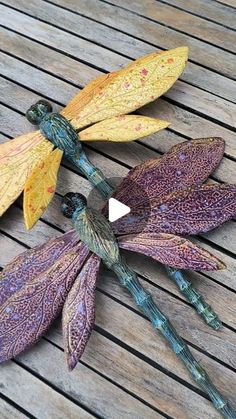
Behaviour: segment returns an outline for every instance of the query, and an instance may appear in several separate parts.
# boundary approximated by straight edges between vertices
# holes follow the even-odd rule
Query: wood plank
[[[180,142],[185,140],[174,133],[164,129],[161,133],[146,137],[138,142],[126,143],[121,144],[117,143],[103,143],[95,142],[89,145],[97,150],[117,160],[131,168],[150,158],[158,157],[165,152],[171,147]],[[0,92],[3,102],[21,112],[26,112],[30,105],[43,97],[30,91],[29,91],[13,82],[0,77],[1,82],[0,87]],[[214,178],[222,182],[236,183],[236,163],[224,157],[218,169],[214,173]],[[34,85],[33,79],[37,82],[37,70],[35,74],[28,74],[27,67],[24,73],[24,77],[20,78],[22,83],[27,83],[28,75],[33,84],[29,83],[29,87],[33,89]],[[15,79],[17,74],[16,69],[13,72],[9,64],[10,71],[6,73],[13,79]],[[53,102],[54,111],[59,111],[61,108]],[[146,144],[151,146],[152,150],[141,145]],[[48,79],[44,81],[49,89],[49,84]],[[39,77],[41,81],[43,77]]]
[[[208,239],[226,249],[232,252],[236,253],[236,243],[233,239],[235,232],[236,226],[235,222],[230,221],[223,226],[215,230],[204,235]],[[6,108],[2,107],[2,111],[3,125],[7,125],[4,131],[7,135],[16,136],[28,131],[30,125],[24,118],[19,115],[17,115],[12,111]],[[97,166],[105,168],[104,172],[105,176],[110,177],[114,177],[117,173],[118,177],[123,175],[124,177],[128,170],[124,168],[120,171],[121,167],[116,173],[115,168],[114,162],[107,165],[102,164],[98,161],[94,161]],[[65,180],[62,180],[63,187],[63,191],[65,191]],[[225,233],[222,236],[222,231]],[[122,147],[122,144],[119,145]],[[59,177],[60,180],[60,174]]]
[[[7,397],[12,399],[16,403],[33,415],[40,419],[51,419],[49,418],[61,419],[67,417],[71,419],[75,419],[79,417],[81,419],[90,419],[94,417],[79,406],[67,399],[37,378],[14,363],[11,361],[1,366],[1,389],[3,394]]]
[[[222,0],[224,1],[215,0],[217,3],[229,6],[233,8],[234,9],[236,8],[235,1],[236,0]]]
[[[216,107],[215,104],[216,98],[212,97],[212,95],[205,92],[199,92],[197,88],[192,87],[192,92],[190,89],[190,95],[185,95],[186,86],[179,82],[180,84],[179,86],[177,82],[175,89],[178,89],[179,91],[181,102],[187,106],[191,106],[191,104],[195,104],[199,102],[199,112],[202,112],[204,108],[206,113],[213,117],[216,117],[216,109],[219,109],[219,115],[221,115],[221,120],[226,123],[232,126],[235,126],[234,119],[236,119],[232,116],[236,114],[236,106],[231,109],[230,111],[230,107],[234,105],[221,101],[221,105]],[[70,29],[74,28],[75,32],[78,31],[77,27],[81,28],[88,27],[88,25],[78,25],[78,21],[74,22],[69,21],[67,24],[67,28]],[[175,94],[174,90],[173,93],[168,93],[167,97],[175,98],[178,102],[178,94]],[[122,56],[122,65],[127,64],[127,59]],[[38,7],[38,2],[36,2],[35,8],[33,11],[35,14]],[[91,27],[94,32],[94,22],[89,22]],[[98,32],[96,31],[96,39],[98,42]],[[185,102],[185,97],[189,98],[186,104]],[[83,33],[83,36],[90,36],[86,33]],[[48,13],[50,17],[50,8],[47,13]],[[225,111],[221,108],[226,108]],[[104,27],[102,32],[104,34]],[[31,2],[30,6],[31,8],[32,4]],[[112,70],[109,67],[108,70]],[[49,9],[51,6],[49,4]],[[183,93],[181,96],[181,91]],[[205,101],[205,106],[203,105]],[[57,18],[60,20],[60,17]],[[61,13],[63,12],[61,9]],[[80,19],[80,15],[78,18]],[[195,95],[195,97],[191,96]],[[41,14],[41,8],[40,11]],[[108,39],[108,37],[105,38]]]
[[[207,400],[194,391],[191,380],[163,340],[158,338],[148,322],[133,310],[134,304],[112,274],[103,269],[98,283],[97,302],[97,318],[98,330],[94,333],[78,369],[70,375],[66,374],[63,361],[61,333],[56,325],[48,335],[48,342],[44,341],[19,357],[21,363],[55,387],[52,391],[69,404],[81,409],[73,400],[89,407],[99,417],[160,418],[167,415],[177,419],[200,418],[217,418],[217,414]],[[15,12],[19,34],[1,28],[0,36],[7,51],[16,58],[4,55],[4,78],[0,78],[3,101],[13,109],[1,106],[2,131],[11,136],[33,129],[21,115],[33,101],[44,95],[52,99],[56,110],[72,96],[78,90],[74,85],[83,86],[90,79],[116,64],[124,65],[140,51],[153,50],[152,43],[157,41],[151,34],[154,22],[128,11],[129,22],[127,26],[127,17],[120,21],[128,13],[116,5],[112,5],[97,1],[51,0],[75,10],[77,14],[69,12],[47,2],[32,0],[31,4],[10,0],[14,6],[45,20],[47,25],[35,19],[27,20],[24,14],[11,10],[11,18]],[[206,50],[200,51],[202,45],[207,44],[167,28],[165,24],[176,25],[173,19],[176,8],[169,5],[165,8],[161,2],[147,1],[150,6],[160,5],[162,24],[156,24],[156,33],[161,35],[161,46],[169,42],[173,48],[173,39],[188,39],[196,48],[194,52],[196,61],[200,61],[200,65],[190,62],[184,76],[168,94],[169,103],[164,99],[158,101],[158,107],[141,110],[159,117],[159,102],[162,114],[174,120],[171,130],[144,139],[134,144],[116,145],[93,144],[86,148],[89,157],[98,166],[104,168],[106,176],[125,175],[130,167],[152,156],[157,157],[173,144],[181,141],[184,137],[198,136],[200,132],[216,131],[227,138],[226,155],[221,166],[214,174],[215,181],[236,181],[235,162],[226,157],[236,157],[234,134],[228,127],[235,128],[235,106],[226,100],[236,101],[235,84],[228,78],[216,73],[221,71],[218,53],[220,48],[210,47],[210,60],[217,58],[213,65],[213,71],[200,67],[206,58]],[[125,251],[126,260],[144,277],[140,280],[152,293],[160,306],[170,315],[183,337],[190,340],[194,353],[210,373],[219,389],[235,404],[236,375],[234,371],[236,358],[236,346],[235,333],[227,327],[218,333],[208,329],[184,300],[157,263]],[[2,219],[0,225],[9,236],[0,233],[0,241],[5,253],[0,256],[0,263],[4,264],[27,245],[31,246],[57,234],[56,227],[68,230],[71,224],[58,212],[61,197],[57,195],[37,226],[29,233],[25,232],[21,209],[13,206]],[[224,252],[216,249],[215,253],[229,263],[230,270],[206,275],[191,273],[194,282],[219,312],[226,324],[234,328],[236,308],[234,294],[228,287],[235,291],[236,259]],[[58,191],[61,195],[68,191],[68,185],[87,194],[92,190],[87,180],[77,174],[77,170],[72,172],[70,164],[64,162],[59,174]],[[209,235],[209,244],[202,244],[209,249],[218,245],[232,252],[236,251],[234,239],[236,223],[230,223],[221,230]],[[178,11],[175,16],[183,15],[184,29],[194,36],[201,36],[200,29],[206,20]],[[231,43],[230,32],[219,25],[206,23],[207,33],[203,34],[210,43],[217,41],[221,32],[226,33],[227,49]],[[234,77],[233,68],[221,61],[224,74]],[[104,406],[104,393],[110,399],[108,406]],[[66,38],[68,42],[63,53],[59,52]],[[35,24],[36,28],[25,28],[26,22]],[[233,55],[222,51],[222,56],[227,59]],[[52,28],[56,21],[64,30]],[[71,417],[84,417],[73,410]],[[9,28],[13,27],[15,19],[9,19]],[[86,16],[81,15],[83,2]],[[190,135],[189,122],[194,124]],[[190,28],[194,21],[199,27]],[[223,36],[218,43],[223,47]],[[3,133],[0,141],[6,141]],[[103,24],[92,20],[103,20]],[[72,400],[65,399],[64,393]],[[29,395],[25,404],[30,403]],[[191,318],[191,328],[187,321]],[[49,220],[51,226],[44,223]],[[222,29],[217,33],[217,26]]]
[[[191,400],[189,409],[195,408],[196,400],[205,410],[202,398],[195,394],[189,395],[189,390],[181,384],[176,382],[148,364],[94,331],[91,339],[83,357],[83,361],[129,390],[142,397],[146,401],[168,413],[174,412],[174,417],[184,417],[179,410],[185,405],[188,396]],[[163,368],[174,368],[175,374],[180,373],[182,379],[190,380],[183,366],[178,363],[163,339],[155,337],[155,333],[149,323],[141,319],[135,321],[135,330],[130,331],[130,326],[137,315],[120,306],[107,297],[97,292],[97,318],[96,323],[112,334],[119,327],[120,332],[114,336],[119,338],[123,337],[123,341],[150,357],[160,364],[164,361]],[[61,356],[49,354],[52,349],[48,348],[46,357],[40,352],[42,347],[38,345],[18,358],[31,368],[36,369],[43,376],[49,374],[50,381],[57,385],[59,380],[67,385],[68,381],[74,373],[69,376],[67,380],[61,380],[59,375],[63,374],[65,367],[60,364],[64,361]],[[231,371],[195,350],[192,350],[203,363],[222,389],[234,398],[233,384],[236,379],[236,375]],[[46,337],[58,345],[62,346],[61,332],[57,328],[49,333]],[[75,371],[82,378],[81,364]],[[81,391],[79,386],[74,383],[73,388]],[[55,364],[60,367],[56,369],[56,383],[55,380]],[[198,414],[203,415],[201,406]],[[172,395],[173,387],[175,385],[174,396]],[[98,285],[104,281],[104,275]],[[207,411],[206,418],[212,410]],[[57,360],[51,364],[51,359]],[[68,392],[67,387],[62,390]],[[86,384],[86,374],[84,380]],[[113,326],[115,321],[115,330]]]
[[[80,0],[79,4],[74,0],[54,0],[53,3],[62,6],[75,12],[80,15],[81,11],[85,15],[93,19],[97,23],[103,22],[105,25],[109,25],[110,32],[114,28],[115,28],[137,37],[129,47],[128,54],[135,52],[137,48],[136,44],[137,40],[140,42],[140,22],[144,23],[140,17],[136,19],[136,25],[135,22],[135,17],[128,14],[129,25],[126,25],[127,17],[125,19],[125,13],[117,8],[113,8],[118,3],[114,2],[112,8],[108,1],[102,4],[96,0]],[[190,83],[194,83],[198,86],[221,96],[225,94],[217,83],[214,82],[219,75],[215,74],[207,69],[203,69],[198,65],[189,62],[187,69],[183,74],[182,78]],[[163,46],[162,42],[163,42],[164,35],[151,38],[150,41],[155,45],[167,49],[172,47],[170,46]],[[154,29],[154,25],[148,30],[146,32],[142,31],[142,24],[141,27],[141,39],[147,43],[149,40],[150,35]],[[140,49],[135,57],[147,53],[141,50]],[[227,90],[227,83],[225,79],[221,79],[221,80]],[[119,49],[123,48],[122,40],[119,41]],[[146,20],[145,25],[148,29],[150,22]],[[231,81],[232,88],[235,89],[235,84]],[[128,45],[128,37],[125,43],[125,45]],[[113,48],[116,44],[113,41]],[[231,97],[231,101],[236,99]],[[167,27],[164,32],[168,31]],[[214,83],[214,88],[211,84]],[[231,16],[233,20],[232,13]],[[96,32],[98,31],[96,27]]]
[[[210,49],[208,44],[199,40],[195,39],[190,36],[179,33],[169,27],[158,24],[158,22],[153,22],[137,14],[138,8],[145,7],[146,3],[120,0],[123,4],[123,8],[117,7],[117,0],[112,0],[108,2],[102,2],[95,0],[80,0],[79,3],[74,0],[54,0],[53,3],[64,1],[60,4],[64,4],[67,8],[73,6],[73,10],[84,16],[90,16],[97,22],[104,22],[112,28],[117,28],[124,32],[157,46],[166,49],[185,44],[190,47],[190,58],[194,61],[207,67],[234,78],[235,74],[232,67],[232,61],[230,64],[230,68],[226,69],[226,63],[224,59],[228,61],[234,60],[233,54],[221,50],[213,46]],[[66,10],[63,10],[63,15],[67,17],[66,21],[73,22],[73,17],[66,13]],[[34,9],[33,15],[39,17],[39,13],[44,13],[45,19],[47,18],[45,13],[41,9],[37,11]],[[11,0],[6,4],[11,4],[18,9],[17,0]],[[75,21],[79,16],[74,16]],[[56,9],[53,13],[59,13]],[[67,24],[63,22],[62,25]],[[129,23],[127,26],[127,20]]]
[[[227,129],[196,115],[185,110],[181,109],[160,99],[151,105],[143,109],[141,113],[146,113],[150,112],[153,116],[158,116],[166,119],[171,120],[173,129],[180,133],[190,137],[211,135],[216,136],[224,136],[227,141],[226,146],[226,151],[229,155],[236,156],[235,134]],[[15,78],[18,70],[18,65],[21,70],[19,80],[23,84],[44,94],[50,95],[53,99],[62,103],[66,103],[73,95],[77,93],[78,89],[73,86],[66,84],[66,82],[57,79],[30,66],[2,53],[2,73],[9,77]],[[24,51],[30,53],[32,62],[34,62],[34,57],[32,51],[24,47]],[[232,107],[230,114],[230,119],[234,113]],[[70,71],[72,62],[69,62],[68,71]],[[74,63],[75,71],[77,71],[77,63]],[[189,119],[193,123],[190,127]],[[39,65],[38,60],[34,64]],[[35,55],[38,56],[38,54],[35,50]],[[77,77],[74,82],[78,82]],[[203,106],[208,106],[206,102]],[[193,95],[192,102],[195,100]],[[56,64],[58,61],[52,61]],[[22,56],[25,60],[25,55]],[[165,133],[160,135],[165,135]]]
[[[19,357],[23,363],[34,370],[38,371],[40,375],[50,380],[55,385],[63,386],[63,390],[67,393],[80,400],[88,399],[92,409],[97,411],[101,418],[119,418],[128,417],[137,419],[150,418],[162,418],[160,414],[143,405],[136,398],[136,408],[133,413],[130,407],[132,397],[127,395],[127,405],[122,404],[122,399],[115,398],[110,391],[106,393],[101,382],[100,388],[97,383],[92,381],[90,374],[86,373],[86,365],[90,364],[97,370],[108,376],[133,393],[135,391],[143,399],[150,404],[154,404],[157,408],[161,408],[164,413],[170,413],[172,418],[189,418],[183,403],[187,403],[187,395],[192,398],[189,403],[189,412],[195,412],[198,402],[200,407],[199,410],[204,412],[207,418],[215,418],[212,408],[208,409],[209,403],[200,396],[189,390],[185,386],[176,384],[176,382],[161,372],[155,369],[109,340],[94,332],[89,343],[82,361],[85,365],[79,363],[76,369],[70,374],[66,372],[66,368],[63,357],[61,352],[47,342],[41,341],[39,345]],[[53,331],[46,336],[58,345],[62,346],[61,335],[57,330]],[[179,397],[172,397],[171,394],[174,386]],[[109,411],[105,404],[112,405],[112,401],[114,408]],[[50,362],[53,357],[55,363]],[[114,386],[110,383],[111,389]],[[200,415],[195,417],[200,419]],[[144,378],[148,376],[148,380]]]
[[[232,52],[236,52],[235,39],[235,33],[231,30],[212,22],[208,21],[184,11],[180,11],[167,3],[163,4],[155,0],[146,0],[146,2],[131,0],[128,3],[124,0],[111,0],[111,2],[117,6],[124,8],[151,19],[181,33],[187,34],[203,41]]]
[[[111,341],[94,331],[83,356],[83,360],[90,363],[95,369],[102,371],[102,366],[104,366],[111,379],[119,380],[119,384],[135,390],[136,394],[142,394],[146,401],[156,406],[156,400],[160,395],[162,400],[161,403],[165,405],[167,397],[166,393],[169,393],[169,386],[170,380],[166,380],[166,387],[161,382],[162,378],[162,374],[142,360],[123,350],[120,346],[115,344]],[[170,409],[164,411],[172,416],[181,418],[187,416],[187,418],[200,416],[205,418],[211,413],[210,409],[204,414],[205,408],[202,398],[197,396],[192,392],[191,397],[191,403],[195,404],[196,399],[199,403],[199,408],[194,410],[192,416],[190,411],[186,412],[186,408],[182,413],[176,414],[176,409],[179,409],[179,400],[183,400],[183,395],[186,394],[186,389],[179,383],[173,382],[174,403],[176,403],[176,407],[171,411]],[[221,366],[217,367],[217,374],[213,373],[213,368],[207,363],[204,355],[201,355],[200,361],[206,364],[209,372],[220,386],[220,372],[223,376],[226,372],[228,379],[232,376],[233,382],[235,374],[227,371]],[[49,339],[61,346],[62,342],[61,333],[60,329],[56,328],[47,335]],[[232,385],[228,385],[223,391],[228,394],[232,394],[232,398],[234,398],[234,389],[232,392]]]
[[[98,19],[105,24],[109,24],[108,28],[102,24],[54,7],[52,14],[57,16],[58,21],[62,22],[65,28],[80,36],[86,37],[90,40],[112,50],[115,49],[131,58],[136,58],[153,50],[156,47],[166,49],[181,45],[185,42],[181,39],[174,46],[175,35],[172,34],[171,41],[168,45],[162,43],[166,36],[163,37],[163,27],[160,28],[161,33],[157,33],[156,36],[150,39],[152,45],[148,44],[152,32],[157,30],[157,25],[145,19],[140,29],[140,18],[132,14],[127,17],[132,18],[128,27],[125,23],[127,19],[126,15],[122,9],[116,9],[110,5],[92,0],[92,3],[82,0],[78,3],[73,1],[73,8],[79,12],[83,9],[83,13],[96,20]],[[58,44],[57,48],[62,49],[80,59],[85,55],[79,39],[69,34],[65,34],[67,42],[62,44],[60,40],[63,35],[62,32],[51,27],[49,28],[42,23],[13,11],[5,9],[4,16],[4,25],[16,30],[21,34],[25,34],[51,46]],[[201,88],[229,99],[235,103],[235,85],[233,81],[190,62],[182,77],[186,81]],[[52,5],[45,6],[44,2],[41,8],[39,3],[35,1],[29,3],[21,2],[21,7],[33,9],[33,15],[37,14],[49,22],[54,23],[54,20],[50,20],[50,9],[45,9],[45,7],[52,7]],[[100,49],[96,55],[97,46],[93,45],[93,51],[94,59],[92,63],[97,66],[104,65],[107,70],[118,69],[117,61],[113,67],[107,65],[106,58],[102,63],[98,56]],[[208,53],[208,60],[205,66],[220,61],[215,56],[211,58],[212,49]],[[123,57],[119,59],[123,66],[127,62],[127,58]],[[129,31],[128,35],[112,29],[113,27],[122,31]],[[26,24],[26,29],[20,25],[22,19]],[[87,46],[87,50],[91,51],[91,41]],[[149,24],[153,25],[150,30],[146,30]],[[194,51],[191,47],[190,52],[190,59]],[[107,51],[103,51],[103,56],[107,56]],[[52,30],[53,37],[48,36]],[[143,36],[140,41],[140,30]],[[134,39],[129,34],[138,38]],[[42,27],[46,28],[42,33]],[[198,50],[198,56],[202,53]],[[160,39],[160,44],[156,42]],[[221,68],[222,66],[222,57],[221,58]],[[88,60],[88,53],[86,57]]]
[[[115,175],[121,176],[125,176],[128,170],[115,163],[110,161],[104,157],[87,150],[87,151],[92,162],[100,167],[104,167],[104,170],[107,177],[111,177]],[[22,133],[27,129],[27,123],[25,119],[14,113],[10,110],[2,107],[2,117],[4,121],[4,114],[5,116],[5,125],[9,127],[8,133],[14,135]],[[231,287],[235,285],[232,279],[235,275],[236,269],[233,259],[228,257],[221,252],[214,251],[217,255],[226,262],[229,268],[222,272],[208,274]],[[77,190],[78,186],[77,176],[73,173],[68,173],[65,169],[61,168],[58,181],[58,189],[62,195],[68,191],[68,184],[70,184],[71,189]],[[58,212],[59,201],[55,201],[52,205],[54,210],[47,214],[47,211],[45,214],[46,219],[50,222],[52,219],[60,228],[61,224],[65,228],[70,228],[64,217],[60,217],[58,222],[54,215],[54,211]],[[227,246],[234,246],[233,236],[232,232],[235,227],[235,223],[228,223],[227,225],[223,226],[221,231],[225,231],[226,232],[224,240]],[[80,191],[88,195],[91,188],[88,182],[81,177],[79,182],[80,186]],[[209,238],[213,237],[216,242],[222,245],[222,240],[221,233],[216,231],[208,234]],[[212,250],[208,245],[208,250],[212,251]],[[21,130],[19,133],[19,126]],[[12,123],[8,123],[12,120]],[[227,238],[227,232],[229,233]]]
[[[163,2],[179,8],[202,17],[204,19],[208,19],[231,29],[236,29],[236,24],[234,16],[234,13],[232,13],[232,9],[223,4],[212,1],[204,0],[198,0],[197,2],[193,1],[183,0],[162,0]],[[236,5],[235,1],[234,2]]]
[[[1,419],[11,419],[9,418],[16,419],[23,419],[29,417],[27,416],[18,410],[12,405],[7,402],[2,398],[1,399],[1,394],[0,396],[0,405]]]
[[[212,355],[218,359],[220,359],[229,365],[234,366],[236,359],[236,335],[231,330],[224,328],[219,332],[209,329],[196,314],[192,308],[163,291],[158,289],[151,284],[145,282],[145,286],[150,290],[164,312],[168,312],[171,319],[175,319],[175,324],[181,335],[198,347],[206,350],[206,342],[208,342],[207,350]],[[52,228],[40,221],[35,226],[30,235],[26,233],[24,228],[21,209],[12,207],[1,220],[1,230],[6,232],[31,247],[33,241],[34,245],[44,242],[47,236],[52,237],[55,232]],[[114,281],[114,296],[117,298],[118,291],[122,293],[122,301],[133,307],[134,303],[128,295],[126,291],[120,290],[120,286]],[[113,293],[111,285],[109,287],[109,293]],[[109,285],[111,282],[112,277],[109,273]],[[117,336],[118,331],[113,331],[114,336]],[[219,290],[218,299],[220,295],[220,286]],[[142,284],[145,280],[141,279]],[[105,284],[105,275],[103,281]],[[113,325],[111,321],[111,329]],[[191,322],[188,321],[191,317]],[[179,311],[178,315],[175,314]]]

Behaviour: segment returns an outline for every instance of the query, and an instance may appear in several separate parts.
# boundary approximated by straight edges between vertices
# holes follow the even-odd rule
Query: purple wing
[[[154,197],[161,199],[171,192],[189,188],[189,187],[201,185],[218,165],[223,157],[225,143],[223,139],[219,138],[207,138],[203,139],[198,139],[184,142],[173,147],[166,153],[161,158],[149,160],[131,170],[114,193],[113,197],[132,208],[143,199],[147,200]]]
[[[93,253],[89,258],[78,276],[67,297],[63,310],[63,332],[65,351],[69,370],[72,370],[76,365],[82,355],[91,334],[95,320],[95,295],[96,281],[98,274],[100,263],[100,258]]]
[[[147,214],[147,206],[139,203],[132,209],[130,214],[121,218],[112,224],[113,229],[116,234],[125,234],[145,232],[159,232],[184,235],[191,235],[209,231],[217,227],[223,223],[233,218],[236,212],[236,186],[227,184],[223,185],[203,185],[199,188],[192,189],[178,192],[170,195],[161,201],[154,199],[150,200],[150,210]]]
[[[22,351],[26,349],[37,341],[47,330],[61,310],[66,297],[89,252],[88,248],[82,243],[78,243],[71,249],[69,243],[63,248],[59,250],[60,255],[57,259],[56,256],[52,251],[52,257],[47,259],[46,255],[41,254],[43,262],[43,268],[40,264],[40,255],[35,260],[35,270],[30,266],[27,268],[21,259],[21,270],[23,265],[24,278],[22,277],[24,281],[16,291],[6,298],[0,309],[0,362],[7,360],[14,357]],[[16,276],[16,266],[14,266],[14,273]],[[10,276],[9,266],[6,270]],[[26,256],[25,261],[29,261]],[[30,271],[29,275],[26,273]]]
[[[225,267],[223,263],[218,259],[205,250],[186,239],[171,234],[159,233],[142,233],[138,234],[132,234],[119,237],[118,241],[121,248],[137,252],[149,256],[162,263],[173,267],[179,269],[208,270],[208,271],[221,269]]]
[[[79,239],[74,230],[73,230],[54,239],[48,241],[42,245],[37,246],[22,253],[6,266],[0,274],[0,306],[4,303],[6,299],[20,289],[25,284],[48,269],[61,255],[70,250],[79,243]]]

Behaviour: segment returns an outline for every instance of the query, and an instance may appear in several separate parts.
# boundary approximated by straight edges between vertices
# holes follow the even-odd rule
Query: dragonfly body
[[[103,173],[90,162],[87,157],[79,140],[79,136],[68,119],[58,113],[52,112],[52,106],[46,101],[40,100],[29,109],[26,114],[27,118],[30,122],[38,125],[41,132],[52,144],[63,152],[65,157],[75,165],[88,179],[96,188],[97,186],[105,198],[112,193],[112,189],[105,179]]]
[[[146,291],[134,272],[125,263],[120,254],[119,248],[137,252],[174,267],[170,273],[189,300],[193,302],[207,323],[217,326],[217,318],[177,269],[186,268],[205,270],[222,269],[224,266],[218,259],[187,239],[178,236],[179,232],[189,231],[189,219],[195,235],[206,230],[206,219],[209,232],[235,215],[236,189],[234,185],[214,185],[202,184],[223,157],[224,143],[220,138],[209,138],[189,141],[174,147],[160,159],[152,159],[132,169],[113,194],[115,198],[131,207],[133,224],[121,217],[122,223],[113,222],[112,227],[103,215],[87,207],[86,199],[79,194],[69,193],[63,201],[62,210],[65,216],[72,218],[76,229],[31,250],[26,251],[5,268],[1,274],[3,287],[3,303],[0,310],[1,319],[0,332],[0,362],[12,358],[37,341],[48,329],[62,308],[62,325],[66,356],[69,369],[73,369],[82,355],[94,325],[95,317],[95,289],[101,259],[116,275],[121,283],[131,294],[136,303],[158,331],[166,338],[174,352],[187,368],[196,382],[204,389],[224,418],[236,419],[236,414],[223,396],[219,393],[166,316],[159,309],[150,294]],[[146,188],[151,210],[145,231],[140,231],[139,215],[146,212],[146,202],[139,203],[139,190],[142,186]],[[172,233],[165,233],[160,228],[161,220],[166,220],[167,214],[172,224]],[[167,203],[170,212],[163,213],[163,203]],[[19,277],[21,282],[16,291],[14,287]],[[179,171],[183,174],[179,181]],[[134,181],[139,187],[134,188]],[[159,181],[153,183],[153,178]]]
[[[149,319],[155,328],[164,336],[175,353],[182,361],[192,375],[193,379],[205,390],[215,406],[217,410],[221,411],[222,416],[228,419],[236,419],[236,414],[227,401],[218,391],[211,381],[207,373],[193,356],[185,342],[168,319],[157,306],[151,295],[141,284],[135,272],[128,267],[122,260],[119,249],[119,246],[110,224],[102,214],[95,210],[87,208],[87,203],[85,197],[78,193],[69,193],[64,196],[61,207],[62,213],[67,217],[73,220],[75,229],[83,243],[94,253],[101,258],[107,267],[113,271],[117,276],[121,284],[130,292],[136,303],[143,312]]]
[[[120,252],[118,243],[111,226],[107,219],[99,212],[93,209],[87,207],[86,199],[80,193],[67,193],[63,199],[62,206],[62,211],[65,216],[73,219],[75,229],[77,232],[81,241],[94,253],[101,258],[105,265],[117,275],[122,285],[127,287],[135,299],[137,305],[145,312],[146,310],[145,304],[151,299],[151,295],[140,286],[137,276],[126,264],[122,259]]]
[[[0,217],[20,195],[24,191],[23,209],[26,228],[30,229],[40,218],[52,199],[56,189],[57,175],[63,155],[73,163],[93,185],[99,189],[104,197],[111,195],[112,189],[101,172],[88,159],[82,147],[82,141],[100,141],[123,142],[132,141],[156,133],[170,124],[166,121],[141,115],[128,114],[156,99],[167,91],[179,77],[185,66],[188,55],[188,47],[181,47],[168,51],[151,53],[133,62],[128,66],[115,72],[100,75],[97,79],[91,81],[58,113],[52,113],[52,107],[48,102],[41,100],[27,111],[26,115],[29,121],[35,125],[39,126],[39,130],[27,133],[0,145]]]

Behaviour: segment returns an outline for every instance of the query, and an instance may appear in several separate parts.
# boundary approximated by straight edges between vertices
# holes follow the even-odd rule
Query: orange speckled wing
[[[118,71],[99,78],[94,81],[89,85],[70,102],[62,112],[63,115],[70,120],[75,129],[80,129],[93,123],[119,115],[127,114],[154,100],[166,92],[174,83],[178,78],[184,69],[188,56],[188,47],[180,47],[164,52],[155,52],[147,55],[133,62],[128,66]]]
[[[31,229],[38,220],[45,210],[53,197],[56,188],[57,178],[57,174],[63,154],[62,150],[56,149],[49,154],[45,160],[35,167],[30,176],[27,180],[25,185],[24,192],[24,214],[25,224],[27,229]]]
[[[83,108],[89,103],[90,103],[93,98],[96,94],[101,94],[106,85],[110,83],[116,73],[114,72],[112,73],[104,74],[98,77],[90,82],[77,94],[74,97],[61,112],[61,114],[72,122],[74,120],[73,124],[76,128],[76,120],[79,119],[79,115]]]
[[[100,122],[95,124],[80,132],[79,137],[81,141],[101,141],[122,142],[126,142],[131,141],[150,135],[167,127],[170,124],[167,122],[162,120],[136,115],[122,115],[120,116],[114,117]]]
[[[45,159],[52,149],[53,145],[45,139],[39,131],[37,131],[18,137],[5,143],[0,146],[0,214],[1,216],[17,198],[23,190],[27,178],[34,168],[40,162]]]

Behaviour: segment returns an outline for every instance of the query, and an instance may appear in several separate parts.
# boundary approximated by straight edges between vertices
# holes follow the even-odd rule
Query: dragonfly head
[[[40,100],[29,108],[26,113],[26,118],[27,116],[28,121],[35,125],[39,125],[43,119],[46,115],[52,112],[52,107],[50,103],[44,100]]]
[[[87,204],[87,200],[86,199],[82,194],[78,193],[69,192],[62,198],[61,209],[62,212],[64,216],[68,218],[72,218],[75,212],[77,213],[86,208]]]

